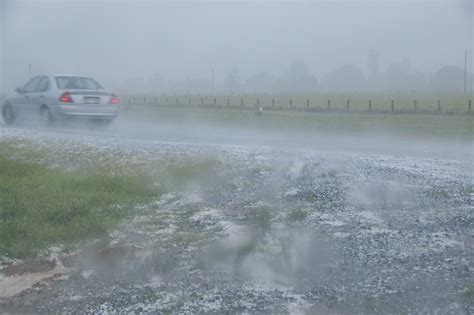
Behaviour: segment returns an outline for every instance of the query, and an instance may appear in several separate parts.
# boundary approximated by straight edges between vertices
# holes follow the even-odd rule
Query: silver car
[[[58,120],[66,120],[74,118],[79,118],[108,123],[112,121],[117,117],[119,110],[118,106],[119,101],[116,95],[103,89],[99,83],[90,77],[67,75],[56,75],[54,76],[42,75],[33,78],[26,83],[23,87],[16,88],[16,94],[5,99],[3,104],[2,113],[5,123],[10,124],[20,118],[39,117],[43,123],[49,125]]]

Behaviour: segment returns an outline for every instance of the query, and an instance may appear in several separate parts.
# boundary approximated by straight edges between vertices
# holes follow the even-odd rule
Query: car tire
[[[40,112],[40,119],[43,126],[50,126],[54,124],[54,118],[49,108],[45,106],[42,106]]]
[[[6,125],[12,125],[15,120],[15,116],[11,107],[9,104],[5,104],[2,109],[2,115]]]

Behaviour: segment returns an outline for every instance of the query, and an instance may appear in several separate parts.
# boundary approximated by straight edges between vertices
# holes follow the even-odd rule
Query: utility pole
[[[215,95],[215,75],[214,68],[212,68],[212,95]]]
[[[32,65],[31,62],[28,66],[29,75],[29,79],[31,79],[32,75]]]
[[[5,63],[4,61],[5,57],[5,53],[4,46],[6,41],[5,40],[5,21],[4,23],[5,17],[5,8],[4,1],[0,0],[0,100],[5,92],[4,87],[4,81]]]
[[[464,94],[466,94],[467,80],[467,50],[465,51],[465,55],[464,72]]]

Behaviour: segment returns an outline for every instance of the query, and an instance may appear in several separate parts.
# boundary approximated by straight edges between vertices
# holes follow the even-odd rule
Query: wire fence
[[[263,111],[268,110],[286,110],[316,112],[353,112],[376,113],[419,113],[453,115],[473,114],[472,100],[464,96],[452,96],[437,99],[432,97],[422,98],[414,98],[400,97],[396,98],[382,97],[367,98],[361,97],[349,97],[335,96],[331,97],[317,96],[310,97],[300,96],[273,96],[269,95],[257,96],[246,95],[242,96],[234,95],[230,96],[220,95],[213,96],[209,95],[122,95],[121,100],[125,107],[130,108],[143,106],[190,107],[221,108],[255,110]]]
[[[230,96],[222,95],[158,95],[130,94],[120,96],[122,105],[129,109],[136,107],[191,107],[240,109],[264,111],[269,110],[284,110],[316,112],[330,112],[393,113],[418,113],[452,115],[458,115],[473,114],[472,99],[466,96],[452,95],[436,98],[432,96],[410,98],[406,96],[391,97],[376,95],[369,97],[360,96],[352,97],[346,97],[338,95],[293,96],[251,95],[234,95]],[[0,103],[7,96],[0,94]]]

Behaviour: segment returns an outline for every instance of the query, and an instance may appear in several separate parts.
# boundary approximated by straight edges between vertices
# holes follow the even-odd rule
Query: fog
[[[0,0],[0,156],[0,313],[238,313],[323,314],[473,313],[473,169],[472,92],[474,88],[473,0],[359,0],[253,1]],[[40,74],[88,75],[97,79],[105,89],[75,83],[76,77],[65,85],[39,77],[34,89],[14,89]]]
[[[31,75],[46,73],[68,73],[92,75],[98,78],[105,86],[127,92],[186,93],[266,93],[343,91],[414,90],[446,89],[462,91],[463,87],[464,66],[466,50],[468,73],[472,72],[472,52],[473,6],[470,0],[442,1],[240,1],[132,1],[104,1],[2,0],[0,9],[1,29],[1,85],[3,93],[9,93],[28,79],[31,64]],[[436,75],[446,65],[453,75],[436,79]],[[468,75],[468,87],[472,88],[472,77]]]

